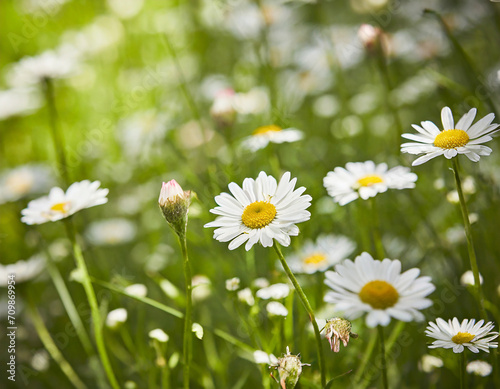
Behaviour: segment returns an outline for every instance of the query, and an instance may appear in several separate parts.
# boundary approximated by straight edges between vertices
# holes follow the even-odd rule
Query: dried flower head
[[[296,355],[292,355],[289,350],[289,348],[287,345],[286,353],[283,357],[279,358],[276,365],[270,365],[278,370],[280,379],[279,383],[280,383],[282,389],[293,389],[296,385],[302,372],[302,366],[310,366],[310,364],[300,362],[300,354]]]
[[[327,321],[327,322],[324,328],[325,330],[325,336],[328,340],[331,346],[331,350],[335,352],[339,352],[340,348],[340,340],[342,340],[344,347],[347,347],[350,337],[355,338],[359,336],[355,333],[351,333],[351,322],[342,318],[336,317]]]
[[[158,202],[161,210],[166,220],[178,235],[184,235],[186,231],[187,221],[187,216],[191,198],[191,191],[184,191],[181,187],[174,179],[166,183],[163,182]]]

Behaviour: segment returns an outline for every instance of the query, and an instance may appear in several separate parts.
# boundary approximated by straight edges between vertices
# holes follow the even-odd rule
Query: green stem
[[[364,372],[369,361],[370,360],[376,345],[376,342],[377,338],[374,334],[371,338],[366,350],[363,353],[363,357],[359,366],[353,379],[354,384],[358,387],[358,386],[361,382]]]
[[[184,324],[183,347],[184,370],[183,372],[184,388],[189,389],[190,366],[192,351],[192,279],[191,268],[188,256],[186,238],[185,234],[179,234],[179,245],[180,243],[183,259],[183,267],[185,279],[186,291],[186,310]]]
[[[379,260],[383,260],[385,257],[385,252],[382,241],[380,230],[378,215],[377,209],[374,196],[370,200],[371,215],[372,227],[372,232],[373,240],[378,258]]]
[[[383,327],[379,325],[377,328],[378,330],[379,338],[381,353],[381,364],[383,387],[386,389],[388,389],[387,370],[386,358],[385,345],[384,338]]]
[[[76,264],[78,269],[82,276],[82,281],[83,285],[91,311],[94,330],[94,334],[99,355],[109,381],[113,389],[119,389],[120,387],[115,376],[106,350],[102,329],[102,320],[97,300],[83,255],[81,248],[76,239],[76,235],[74,227],[70,219],[64,219],[67,234],[72,246]]]
[[[64,141],[58,123],[58,116],[55,101],[54,90],[52,80],[49,78],[43,78],[43,87],[47,103],[49,114],[49,121],[56,154],[58,160],[57,167],[62,180],[66,187],[68,186],[70,182],[67,167],[67,163],[64,148]]]
[[[451,160],[453,160],[453,170],[462,213],[464,225],[471,268],[474,276],[474,286],[476,298],[478,300],[481,318],[487,321],[488,317],[484,305],[484,296],[480,282],[478,265],[475,252],[471,228],[468,211],[462,189],[461,181],[459,173],[459,168],[457,160],[457,156]]]
[[[465,389],[466,387],[466,368],[465,349],[460,355],[460,389]]]
[[[289,279],[292,283],[300,299],[309,315],[310,320],[313,326],[317,345],[317,350],[321,376],[321,380],[322,388],[326,386],[325,364],[324,359],[320,331],[317,323],[311,306],[306,296],[301,287],[287,263],[281,251],[280,247],[276,241],[273,246],[286,273]]]
[[[66,376],[75,388],[80,389],[87,389],[86,385],[79,378],[71,366],[66,360],[51,337],[39,313],[31,301],[28,304],[28,310],[37,333],[45,348],[56,362]]]

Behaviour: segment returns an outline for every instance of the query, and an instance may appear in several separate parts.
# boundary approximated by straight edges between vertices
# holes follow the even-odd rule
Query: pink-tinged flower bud
[[[330,344],[331,348],[334,352],[339,352],[340,348],[340,341],[341,339],[345,348],[349,341],[350,337],[355,338],[359,336],[356,334],[351,332],[351,324],[348,320],[336,317],[338,318],[333,318],[327,321],[325,328],[326,331],[325,336],[328,340]]]
[[[210,109],[210,114],[217,124],[218,126],[222,128],[230,126],[233,124],[236,118],[236,111],[233,104],[235,95],[234,89],[227,88],[220,91],[216,94],[214,101]]]
[[[293,389],[296,385],[302,372],[302,366],[310,366],[310,364],[305,363],[301,363],[300,358],[300,354],[296,355],[291,355],[290,351],[288,345],[286,349],[287,353],[283,357],[278,359],[277,365],[270,365],[278,370],[280,380],[279,382],[282,389]]]
[[[158,202],[161,210],[166,220],[178,235],[182,235],[185,234],[187,225],[187,215],[190,203],[191,195],[191,191],[184,191],[181,187],[174,179],[166,183],[163,182]]]
[[[377,53],[380,49],[384,54],[387,50],[387,37],[381,29],[368,24],[362,24],[358,31],[358,37],[367,51],[371,54]]]

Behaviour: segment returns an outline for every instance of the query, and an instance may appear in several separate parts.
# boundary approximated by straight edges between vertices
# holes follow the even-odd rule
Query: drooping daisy
[[[266,147],[270,143],[275,143],[279,144],[287,142],[295,142],[301,140],[303,137],[303,132],[294,128],[283,129],[275,124],[258,127],[249,137],[243,139],[241,146],[253,152]]]
[[[215,197],[215,201],[219,206],[209,211],[218,215],[215,221],[205,224],[205,227],[218,227],[214,232],[214,239],[223,242],[231,241],[228,246],[231,251],[246,242],[245,249],[249,251],[255,243],[259,242],[265,247],[272,247],[274,239],[283,246],[288,246],[290,242],[290,236],[296,236],[300,233],[296,224],[309,220],[310,214],[306,209],[310,206],[311,196],[307,195],[302,195],[306,188],[301,186],[295,190],[296,178],[291,179],[290,172],[284,173],[278,185],[275,178],[268,175],[264,172],[260,172],[257,179],[247,178],[243,181],[242,189],[235,183],[230,183],[228,187],[232,194],[224,193]]]
[[[335,264],[347,258],[355,250],[355,244],[348,238],[344,236],[328,235],[322,235],[317,238],[316,243],[308,239],[297,254],[289,256],[287,261],[289,266],[294,273],[301,273],[312,274],[318,272],[323,272]]]
[[[452,348],[454,353],[460,353],[464,351],[465,346],[472,352],[477,353],[481,350],[489,353],[489,348],[498,348],[498,342],[490,342],[499,336],[499,332],[491,332],[494,326],[493,322],[489,322],[483,326],[485,320],[481,320],[476,323],[475,319],[464,319],[461,324],[456,317],[447,322],[441,318],[436,318],[436,323],[430,322],[425,332],[428,336],[437,340],[427,347],[432,348],[437,348],[441,347],[447,349]]]
[[[401,189],[414,188],[417,175],[411,172],[409,168],[399,166],[389,169],[386,163],[382,163],[377,165],[372,161],[364,162],[350,162],[346,164],[346,168],[337,167],[332,171],[328,172],[323,181],[324,185],[327,190],[329,195],[342,206],[360,197],[365,200],[376,195],[378,193],[382,193],[390,189]]]
[[[99,189],[100,183],[99,181],[90,182],[88,179],[83,181],[74,183],[64,192],[61,188],[57,187],[52,188],[48,196],[33,200],[28,203],[28,207],[21,211],[22,215],[21,221],[29,225],[38,224],[42,224],[51,221],[56,221],[67,217],[83,209],[107,203],[107,199],[108,189]]]
[[[402,137],[414,141],[401,144],[401,152],[418,155],[425,154],[417,159],[411,164],[414,166],[420,165],[437,156],[444,155],[448,160],[460,154],[464,154],[473,162],[478,162],[481,156],[488,156],[493,151],[488,147],[481,144],[492,140],[491,135],[499,131],[497,124],[491,123],[494,118],[494,114],[490,113],[471,126],[477,111],[474,107],[458,121],[455,125],[451,109],[448,107],[444,107],[441,112],[441,118],[444,130],[440,131],[438,127],[431,121],[423,121],[420,126],[413,124],[412,127],[420,134],[403,134]]]
[[[325,284],[332,289],[325,296],[324,301],[335,304],[336,310],[343,311],[348,319],[354,319],[367,312],[366,323],[370,328],[379,325],[386,326],[390,323],[391,317],[403,321],[421,321],[425,317],[418,311],[432,305],[431,300],[424,298],[435,289],[429,277],[418,277],[421,271],[415,267],[401,274],[401,262],[397,260],[384,259],[383,261],[374,260],[370,254],[364,252],[353,261],[347,260],[335,266],[335,272],[329,271],[325,272],[326,277]]]

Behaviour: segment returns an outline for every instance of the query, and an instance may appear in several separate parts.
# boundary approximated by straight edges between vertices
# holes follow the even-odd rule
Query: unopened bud
[[[187,215],[190,203],[191,195],[191,191],[183,191],[180,185],[174,180],[172,180],[167,183],[162,184],[161,192],[159,198],[159,206],[166,220],[178,235],[185,235],[187,224]]]
[[[355,338],[359,337],[356,333],[352,333],[351,330],[352,327],[350,322],[345,319],[336,317],[328,320],[325,326],[325,336],[328,340],[330,344],[331,348],[334,352],[339,352],[340,348],[340,341],[341,339],[345,348],[349,341],[350,337]]]
[[[277,363],[274,367],[278,369],[280,380],[280,384],[282,389],[293,389],[296,385],[302,372],[302,366],[309,366],[311,364],[301,363],[300,358],[300,354],[296,355],[292,355],[289,350],[288,345],[286,349],[287,353],[281,358],[279,358]]]

